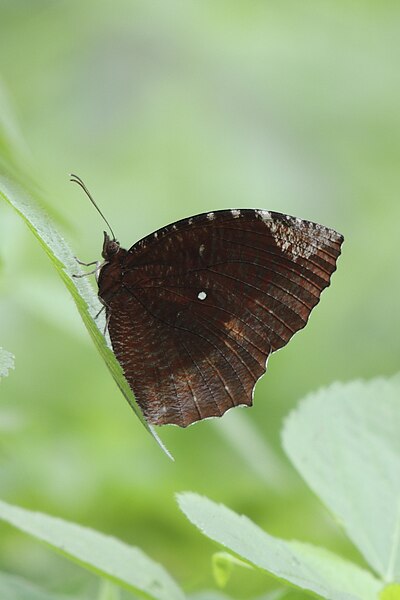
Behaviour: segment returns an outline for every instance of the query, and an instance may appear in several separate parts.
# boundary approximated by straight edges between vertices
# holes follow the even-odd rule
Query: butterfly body
[[[170,423],[185,426],[209,416],[219,416],[235,405],[251,405],[255,383],[264,372],[269,355],[286,344],[295,332],[305,326],[312,308],[318,303],[322,290],[329,285],[343,239],[339,233],[317,224],[265,210],[235,209],[201,214],[169,225],[147,236],[126,250],[105,234],[103,249],[104,262],[98,277],[99,296],[106,308],[108,328],[114,352],[147,420],[158,425]]]

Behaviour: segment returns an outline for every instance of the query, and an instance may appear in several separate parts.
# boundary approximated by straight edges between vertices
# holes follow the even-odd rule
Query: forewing
[[[135,244],[129,251],[124,262],[122,290],[109,303],[109,330],[115,353],[142,409],[149,422],[157,424],[173,423],[184,426],[206,417],[219,416],[233,406],[242,404],[251,405],[253,389],[258,378],[265,372],[267,359],[270,353],[285,345],[296,332],[305,326],[312,308],[318,303],[322,290],[328,286],[340,252],[343,237],[334,231],[316,224],[277,213],[244,209],[203,214],[165,227]]]

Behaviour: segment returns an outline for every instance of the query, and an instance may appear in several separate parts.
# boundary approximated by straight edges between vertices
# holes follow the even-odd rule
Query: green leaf
[[[45,591],[19,577],[0,572],[0,598],[3,600],[79,600],[76,596],[72,597],[72,596],[59,595]]]
[[[84,323],[95,345],[105,362],[119,388],[143,425],[151,434],[168,456],[172,458],[152,427],[146,421],[123,374],[122,368],[116,359],[103,334],[105,322],[102,314],[96,323],[94,318],[101,307],[98,299],[86,278],[73,278],[72,275],[81,272],[70,248],[51,222],[48,216],[35,206],[32,198],[15,183],[7,178],[0,176],[0,195],[22,218],[38,240],[44,250],[49,257],[73,298]]]
[[[146,598],[157,600],[184,600],[184,594],[164,568],[144,554],[140,549],[128,545],[114,538],[81,526],[39,513],[29,511],[0,501],[0,518],[27,533],[48,544],[55,550],[91,571],[104,577],[133,592],[139,593]]]
[[[7,376],[10,370],[15,368],[14,363],[15,359],[14,355],[0,347],[0,379]]]
[[[178,501],[181,509],[193,524],[197,526],[203,533],[253,565],[267,571],[280,579],[303,589],[311,591],[331,600],[376,600],[381,584],[372,574],[326,550],[298,542],[288,542],[271,536],[262,530],[245,516],[239,515],[224,506],[199,495],[187,492],[178,495]]]
[[[232,574],[234,567],[238,566],[246,568],[253,568],[248,563],[241,560],[227,552],[215,552],[212,557],[212,565],[214,578],[218,586],[222,588],[226,586]]]
[[[340,521],[349,536],[370,564],[388,583],[400,580],[400,378],[396,377],[389,380],[379,379],[368,382],[358,381],[346,384],[337,384],[308,396],[288,418],[283,433],[283,443],[287,454],[309,485]]]
[[[379,596],[379,600],[400,600],[400,584],[391,584],[387,586],[381,591],[381,592]]]

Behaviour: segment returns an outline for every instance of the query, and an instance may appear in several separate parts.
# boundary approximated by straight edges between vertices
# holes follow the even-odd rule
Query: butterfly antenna
[[[116,238],[114,233],[109,223],[100,209],[93,198],[88,189],[80,177],[74,174],[70,174],[70,181],[75,183],[79,185],[84,191],[88,197],[91,202],[92,203],[107,225],[113,237],[114,242]]]

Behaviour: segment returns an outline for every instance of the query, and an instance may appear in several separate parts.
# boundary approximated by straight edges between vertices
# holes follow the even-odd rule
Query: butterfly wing
[[[159,425],[169,423],[185,426],[203,418],[220,415],[235,405],[251,405],[254,385],[266,369],[266,362],[270,354],[285,345],[296,332],[305,326],[311,311],[318,302],[323,289],[329,285],[343,239],[339,233],[319,225],[277,213],[244,209],[202,214],[165,227],[136,243],[123,257],[121,271],[121,282],[116,293],[108,300],[109,331],[114,351],[148,421]]]

